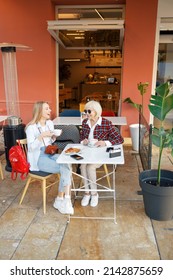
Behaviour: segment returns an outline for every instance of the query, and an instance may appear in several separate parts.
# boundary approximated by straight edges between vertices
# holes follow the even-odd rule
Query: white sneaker
[[[65,208],[64,199],[61,199],[57,197],[56,196],[55,201],[53,205],[54,208],[58,210],[61,214],[65,214]]]
[[[64,206],[65,214],[68,214],[73,215],[74,213],[74,209],[72,205],[71,200],[70,198],[65,198],[64,201]]]
[[[91,197],[92,196],[88,195],[85,194],[82,199],[81,202],[81,206],[87,206],[89,203]]]
[[[97,195],[91,195],[91,197],[90,206],[95,207],[98,205],[98,199],[99,197],[97,192]]]

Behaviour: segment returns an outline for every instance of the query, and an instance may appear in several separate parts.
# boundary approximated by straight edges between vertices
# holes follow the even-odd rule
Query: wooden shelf
[[[120,68],[123,66],[87,66],[84,68]]]

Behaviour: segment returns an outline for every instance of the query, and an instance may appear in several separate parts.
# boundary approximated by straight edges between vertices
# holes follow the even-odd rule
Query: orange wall
[[[125,26],[124,49],[123,65],[122,88],[122,97],[123,101],[126,97],[129,97],[137,103],[141,103],[141,97],[139,92],[137,89],[137,83],[142,82],[149,82],[149,86],[144,98],[145,103],[144,106],[144,115],[149,122],[149,114],[148,105],[151,92],[152,79],[153,69],[154,49],[155,43],[156,25],[157,11],[157,0],[142,0],[138,1],[134,0],[126,0],[126,11]],[[132,123],[138,123],[138,111],[134,108],[129,105],[124,103],[122,106],[122,110],[121,114],[127,117],[128,125]],[[123,136],[129,136],[129,127],[122,127]]]
[[[0,42],[11,42],[26,45],[33,48],[32,52],[24,51],[17,51],[16,54],[17,68],[19,92],[19,96],[21,111],[21,117],[24,123],[29,121],[31,118],[33,103],[39,100],[45,100],[49,101],[55,112],[55,97],[56,99],[55,77],[56,73],[55,69],[55,43],[47,30],[47,20],[51,20],[54,19],[54,9],[51,4],[50,0],[43,1],[41,0],[34,1],[34,0],[27,1],[19,0],[7,0],[5,1],[0,1]],[[4,85],[2,60],[0,56],[0,103],[2,107],[5,100]]]
[[[5,1],[0,1],[0,42],[12,42],[27,45],[33,48],[33,52],[17,51],[17,60],[19,90],[19,95],[21,107],[21,116],[24,123],[28,122],[31,118],[31,113],[34,101],[43,99],[49,101],[55,115],[56,89],[55,85],[56,79],[55,42],[47,31],[47,20],[54,20],[54,7],[51,0],[31,0],[27,1],[19,0],[7,0]],[[124,61],[122,75],[122,100],[126,97],[130,96],[137,102],[141,102],[137,89],[137,83],[148,81],[151,88],[153,66],[154,48],[156,27],[157,5],[158,0],[126,0],[125,36],[124,41]],[[122,104],[122,115],[127,117],[128,124],[137,122],[138,118],[137,111],[126,104]],[[5,103],[4,83],[3,76],[2,60],[0,58],[0,103],[3,107]],[[149,112],[147,108],[147,104],[151,93],[149,87],[148,94],[145,98],[146,104],[144,109],[146,118],[149,119]],[[65,4],[80,4],[81,6],[81,1],[73,1],[55,0],[54,3]],[[115,4],[115,0],[95,0],[93,4]],[[129,136],[129,128],[123,126],[123,136]],[[90,4],[89,0],[83,0],[82,3],[84,5]]]

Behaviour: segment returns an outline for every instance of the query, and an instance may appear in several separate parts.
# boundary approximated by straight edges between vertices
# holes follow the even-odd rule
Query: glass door
[[[57,96],[57,113],[66,108],[71,108],[80,109],[80,104],[85,96],[85,87],[88,87],[87,94],[93,94],[96,92],[100,92],[100,85],[101,87],[102,95],[107,95],[104,93],[107,87],[110,89],[112,97],[119,97],[114,99],[112,98],[117,106],[115,111],[118,115],[118,108],[120,94],[122,54],[124,31],[125,5],[108,5],[86,6],[56,6],[56,21],[48,21],[48,31],[57,43],[57,60],[56,64],[57,74],[56,88]],[[108,82],[108,77],[112,78],[118,82],[118,85],[114,83],[114,85]],[[65,92],[71,90],[70,96],[66,96]],[[69,74],[67,77],[62,75],[66,69],[65,74]],[[64,104],[63,100],[67,100],[68,101]],[[62,90],[59,85],[64,87]]]
[[[159,84],[165,82],[169,80],[173,81],[173,35],[162,35],[161,34],[159,43],[158,62],[157,80],[157,84]]]
[[[173,94],[173,33],[171,30],[170,34],[166,34],[160,35],[159,45],[158,58],[157,77],[157,79],[156,86],[169,80],[172,86],[171,89],[171,94]],[[168,128],[169,128],[173,126],[173,110],[167,115],[166,124],[167,126],[168,124]]]

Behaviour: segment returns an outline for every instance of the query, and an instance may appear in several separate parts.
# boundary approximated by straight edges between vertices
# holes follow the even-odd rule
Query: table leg
[[[115,175],[116,165],[113,165],[112,167],[112,171],[110,172],[106,175],[102,176],[102,177],[97,179],[96,182],[99,187],[102,187],[102,189],[96,188],[98,189],[92,191],[105,192],[113,192],[113,217],[86,217],[70,216],[69,214],[68,218],[68,222],[70,222],[70,219],[74,218],[83,219],[111,219],[113,220],[115,224],[117,224],[116,219],[116,192]],[[113,188],[110,188],[106,186],[99,184],[98,181],[111,174],[112,174],[112,180],[113,180],[112,184]],[[83,192],[81,191],[85,192],[87,190],[83,187],[85,186],[82,186],[78,188],[72,188],[71,191],[78,192],[78,191]],[[73,171],[72,172],[73,174],[81,178],[83,178],[83,176],[82,175],[77,173]],[[75,195],[75,199],[80,196]],[[109,198],[111,196],[106,196],[106,198]],[[90,190],[89,188],[88,190]]]

